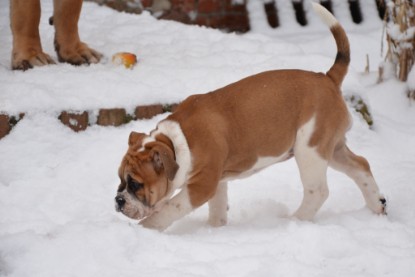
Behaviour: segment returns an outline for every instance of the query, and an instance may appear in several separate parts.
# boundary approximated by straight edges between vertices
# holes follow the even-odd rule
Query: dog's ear
[[[174,156],[174,152],[170,148],[163,144],[159,143],[157,143],[152,147],[151,154],[153,165],[156,172],[159,173],[164,169],[167,177],[169,180],[173,180],[179,168],[179,166],[175,160]]]
[[[130,133],[128,142],[129,146],[132,146],[143,140],[146,135],[147,134],[135,132],[134,131]]]

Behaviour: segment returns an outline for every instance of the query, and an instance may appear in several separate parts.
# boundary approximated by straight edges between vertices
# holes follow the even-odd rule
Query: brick
[[[171,10],[164,12],[159,18],[161,19],[177,21],[186,24],[190,24],[191,22],[191,20],[188,14],[189,13],[186,13],[177,9],[171,9]]]
[[[72,113],[64,111],[63,111],[59,117],[59,118],[63,124],[67,126],[76,132],[82,131],[86,129],[88,127],[89,119],[88,113],[85,111],[81,113]]]
[[[0,114],[0,139],[4,137],[10,132],[11,128],[11,126],[9,122],[10,120],[9,116],[4,114]]]
[[[139,14],[142,12],[142,8],[140,6],[136,6],[130,5],[126,2],[121,0],[116,0],[118,1],[108,1],[104,3],[107,6],[118,11],[123,12],[131,13],[135,14]]]
[[[247,16],[248,15],[234,14],[227,14],[222,21],[220,26],[218,27],[224,29],[225,29],[231,32],[242,32],[242,33],[246,32],[250,30],[249,20]]]
[[[214,13],[221,12],[223,9],[223,2],[225,1],[219,0],[199,0],[198,7],[198,12],[203,13]]]
[[[153,3],[151,3],[155,0],[141,0],[141,3],[143,7],[147,8],[151,7]]]
[[[226,14],[198,14],[198,15],[194,23],[196,24],[213,28],[219,28],[225,31],[232,32],[245,32],[250,30],[249,20],[247,14],[233,13],[228,13]]]
[[[180,104],[174,103],[172,104],[167,104],[163,106],[163,112],[175,112],[175,111],[179,105]]]
[[[193,23],[200,26],[209,26],[209,17],[205,15],[199,14],[198,14]]]
[[[120,108],[116,109],[100,109],[97,121],[97,124],[103,126],[119,126],[127,122],[127,115],[125,109]]]
[[[164,110],[163,105],[159,104],[155,104],[157,105],[140,106],[136,107],[135,114],[136,118],[139,119],[149,119],[157,115],[164,113]]]
[[[234,12],[243,13],[247,13],[246,6],[246,4],[233,3],[232,0],[227,0],[229,1],[225,1],[225,7],[224,7],[226,12]]]
[[[175,9],[182,12],[187,13],[192,12],[190,11],[195,11],[196,7],[196,0],[171,0],[172,9]]]
[[[222,15],[214,14],[210,15],[202,14],[198,14],[198,15],[195,21],[195,24],[203,26],[205,26],[213,28],[221,28],[222,24],[221,23],[223,22],[224,18]]]

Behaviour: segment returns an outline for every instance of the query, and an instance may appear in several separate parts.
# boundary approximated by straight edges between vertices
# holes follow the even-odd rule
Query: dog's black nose
[[[115,197],[115,200],[118,206],[119,209],[120,207],[120,209],[125,205],[126,201],[122,196],[119,196]]]

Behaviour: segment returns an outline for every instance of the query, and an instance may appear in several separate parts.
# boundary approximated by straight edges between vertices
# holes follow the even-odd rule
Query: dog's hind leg
[[[318,152],[316,147],[309,146],[309,141],[314,129],[314,119],[313,119],[300,128],[297,134],[296,143],[294,149],[294,156],[299,168],[300,174],[304,189],[303,194],[303,200],[299,208],[294,214],[295,217],[302,220],[311,220],[326,200],[329,194],[326,174],[328,166],[328,161],[322,158]]]
[[[343,143],[337,146],[329,163],[329,166],[336,170],[344,173],[352,179],[353,179],[360,189],[368,207],[374,212],[378,214],[386,214],[386,199],[380,194],[379,189],[372,175],[369,164],[366,159],[351,152],[346,145]]]
[[[218,187],[217,187],[215,195],[208,201],[209,209],[209,217],[208,222],[211,226],[216,227],[226,225],[227,221],[228,198],[227,195],[227,183],[225,182],[221,182],[223,183],[219,183]]]
[[[295,158],[298,165],[303,186],[303,199],[301,205],[295,213],[294,216],[302,220],[311,220],[323,204],[328,197],[329,193],[326,174],[328,165],[327,161],[320,157],[315,148],[308,147],[308,149],[304,148],[300,150],[298,148]]]

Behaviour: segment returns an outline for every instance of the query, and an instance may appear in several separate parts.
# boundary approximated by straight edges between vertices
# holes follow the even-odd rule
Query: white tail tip
[[[312,5],[314,10],[319,16],[326,25],[331,28],[332,27],[338,24],[338,22],[336,18],[324,7],[318,3],[312,2]]]

